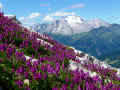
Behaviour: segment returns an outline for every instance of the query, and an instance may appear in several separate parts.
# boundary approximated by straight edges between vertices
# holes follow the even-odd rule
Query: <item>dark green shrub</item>
[[[21,43],[22,45],[23,39],[21,38],[15,38],[14,41],[15,39],[14,43],[18,48],[20,45]]]

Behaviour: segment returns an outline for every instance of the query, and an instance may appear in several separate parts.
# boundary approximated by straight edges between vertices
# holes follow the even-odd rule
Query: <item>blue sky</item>
[[[50,21],[54,19],[54,18],[58,18],[62,16],[73,15],[77,15],[82,17],[86,19],[89,19],[98,18],[102,19],[111,23],[120,23],[120,0],[0,0],[0,7],[5,14],[11,14],[16,15],[18,19],[27,24],[32,23],[39,23],[45,21]]]

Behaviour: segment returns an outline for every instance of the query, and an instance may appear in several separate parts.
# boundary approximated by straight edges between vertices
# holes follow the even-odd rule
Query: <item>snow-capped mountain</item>
[[[104,26],[106,27],[110,25],[110,24],[100,19],[86,20],[82,18],[79,16],[71,15],[73,16],[69,16],[63,17],[57,20],[55,20],[49,24],[48,23],[38,24],[33,25],[31,28],[36,31],[42,33],[50,33],[55,34],[70,35],[77,34],[83,32],[87,32],[95,28],[102,27],[100,26]]]
[[[71,24],[71,27],[76,26],[76,25],[84,22],[84,19],[79,16],[66,16],[65,19],[70,26]]]

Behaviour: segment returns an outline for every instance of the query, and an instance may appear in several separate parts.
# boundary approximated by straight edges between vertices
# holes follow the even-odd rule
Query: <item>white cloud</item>
[[[21,21],[25,20],[25,17],[20,17],[19,20]]]
[[[71,9],[80,8],[84,8],[85,6],[85,4],[83,3],[77,3],[79,4],[75,4],[68,7],[63,8],[59,11],[65,11]]]
[[[52,13],[47,15],[43,18],[43,21],[48,22],[54,21],[57,17],[67,16],[72,15],[77,15],[73,12],[54,12],[56,13]]]
[[[40,16],[40,13],[38,12],[34,12],[36,13],[31,13],[31,14],[28,18],[32,19]]]
[[[43,17],[42,21],[40,22],[51,22],[59,18],[60,17],[73,15],[77,15],[73,12],[63,12],[57,11],[59,12],[56,12],[48,14],[41,14],[38,12],[32,13],[29,15],[25,17],[19,17],[19,19],[17,19],[23,23],[23,24],[30,25],[34,22],[35,24],[36,20],[37,20],[37,22],[39,18],[41,21],[40,16]],[[37,18],[38,19],[36,19],[36,18]]]
[[[54,20],[52,16],[48,15],[44,17],[43,21],[48,22],[50,22]]]
[[[4,16],[13,17],[17,17],[15,15],[9,14],[5,14]]]
[[[25,25],[30,24],[30,19],[29,19],[26,17],[20,17],[17,19],[21,22],[23,22],[21,23]]]
[[[70,8],[84,8],[85,6],[85,4],[83,3],[78,3],[80,4],[76,4],[69,7]]]
[[[66,16],[71,15],[75,15],[75,13],[71,12],[73,13],[69,12],[56,12],[50,15],[53,16]]]
[[[30,26],[34,24],[36,22],[36,18],[39,19],[38,16],[39,18],[40,14],[39,12],[35,12],[33,13],[32,13],[29,15],[25,17],[19,17],[19,19],[17,19],[23,23],[23,25],[25,25]]]
[[[31,25],[35,24],[35,20],[34,19],[30,19],[25,17],[21,17],[18,19],[23,25],[28,26],[33,26]]]
[[[0,9],[4,8],[3,7],[3,5],[0,1]]]

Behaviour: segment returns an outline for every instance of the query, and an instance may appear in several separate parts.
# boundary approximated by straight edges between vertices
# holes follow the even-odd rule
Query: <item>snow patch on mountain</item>
[[[67,16],[65,19],[70,26],[73,27],[77,25],[78,24],[80,24],[84,22],[84,19],[79,16]]]
[[[71,16],[66,16],[56,20],[54,20],[50,23],[38,24],[33,25],[32,28],[34,30],[41,33],[49,33],[56,34],[69,35],[78,34],[83,32],[87,32],[95,28],[100,28],[98,27],[104,26],[106,27],[110,25],[110,24],[100,19],[86,20],[80,17],[81,16],[69,15]]]

